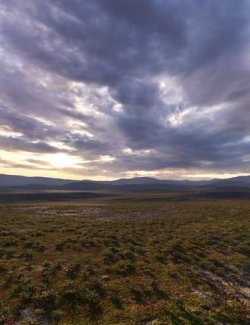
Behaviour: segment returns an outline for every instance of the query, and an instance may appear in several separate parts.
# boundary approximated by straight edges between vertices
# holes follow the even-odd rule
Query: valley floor
[[[7,204],[0,204],[0,324],[73,324],[134,325],[187,324],[247,324],[250,298],[249,273],[250,269],[249,258],[250,200],[226,201],[218,200],[172,202],[161,199],[147,200],[141,196],[135,200],[131,199],[91,199],[83,201],[77,201]]]

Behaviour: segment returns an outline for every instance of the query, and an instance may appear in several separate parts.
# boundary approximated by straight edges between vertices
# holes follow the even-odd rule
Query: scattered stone
[[[102,278],[103,281],[109,281],[110,279],[111,278],[107,275],[103,275]]]
[[[24,322],[26,322],[28,324],[37,324],[35,323],[42,325],[49,325],[49,321],[47,316],[45,315],[44,315],[40,317],[36,317],[35,314],[34,310],[30,308],[26,308],[19,311],[22,321],[18,321],[13,323],[13,325],[20,325]]]
[[[150,323],[153,325],[159,325],[160,323],[158,320],[154,320]]]
[[[31,308],[28,308],[20,310],[20,314],[22,318],[30,318],[34,316],[34,312]]]

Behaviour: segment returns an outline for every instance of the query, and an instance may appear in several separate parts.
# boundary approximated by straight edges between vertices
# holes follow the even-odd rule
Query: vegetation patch
[[[44,204],[33,207],[31,203],[10,206],[2,204],[0,207],[0,324],[95,324],[112,325],[147,324],[247,324],[249,308],[249,256],[250,202],[244,201],[147,202],[143,200],[134,202],[114,200],[102,205],[60,204]]]

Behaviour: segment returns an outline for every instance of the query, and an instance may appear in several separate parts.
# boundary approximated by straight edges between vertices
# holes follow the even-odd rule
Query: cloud
[[[70,155],[80,155],[83,161],[89,161],[83,170],[77,168],[78,175],[107,175],[115,177],[125,172],[134,171],[177,170],[201,170],[215,172],[250,172],[249,166],[249,83],[250,79],[249,42],[250,30],[249,1],[243,0],[236,4],[234,0],[208,1],[150,0],[146,1],[120,0],[87,0],[83,2],[74,0],[36,1],[27,0],[23,5],[18,0],[0,1],[0,37],[1,49],[0,113],[1,126],[21,134],[13,138],[1,137],[0,142],[1,150],[48,153],[66,152]],[[99,157],[107,155],[114,158],[107,162],[100,162]]]

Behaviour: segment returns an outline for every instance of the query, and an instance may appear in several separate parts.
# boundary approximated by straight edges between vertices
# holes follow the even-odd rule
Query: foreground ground
[[[249,300],[249,251],[250,201],[224,201],[168,202],[160,199],[150,200],[141,199],[135,200],[120,200],[92,201],[60,203],[35,203],[0,205],[0,324],[104,324],[108,325],[151,324],[247,324]]]

